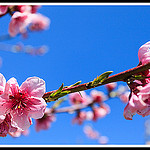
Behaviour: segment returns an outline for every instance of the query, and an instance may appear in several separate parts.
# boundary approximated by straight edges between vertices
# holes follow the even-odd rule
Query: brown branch
[[[86,90],[97,87],[103,85],[113,82],[116,82],[121,81],[126,82],[126,80],[130,77],[135,74],[137,74],[143,71],[150,69],[150,63],[148,63],[144,65],[140,65],[136,67],[130,69],[117,74],[111,76],[106,79],[101,83],[100,83],[96,86],[92,87],[94,86],[91,86],[91,82],[86,83],[78,85],[71,87],[65,88],[65,87],[61,90],[64,91],[70,91],[70,93],[72,93]],[[43,99],[47,100],[47,98],[54,92],[58,90],[54,90],[54,91],[47,92],[43,95]]]

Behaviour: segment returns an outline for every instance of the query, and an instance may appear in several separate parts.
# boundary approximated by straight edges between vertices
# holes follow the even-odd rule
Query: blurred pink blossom
[[[53,123],[56,119],[55,115],[51,113],[49,108],[46,108],[44,115],[42,118],[34,120],[36,121],[36,123],[35,128],[38,133],[40,130],[46,130],[50,128],[52,121]]]
[[[32,5],[31,12],[32,13],[36,13],[37,11],[41,6],[42,5]]]
[[[92,139],[98,139],[99,135],[99,132],[98,132],[92,129],[94,128],[90,127],[92,126],[86,125],[83,130],[87,137],[91,138]]]
[[[0,115],[4,115],[10,113],[11,117],[11,124],[12,126],[22,130],[27,130],[32,123],[31,117],[32,118],[37,119],[42,118],[47,105],[43,98],[41,97],[44,95],[45,91],[45,81],[37,77],[29,77],[24,81],[20,87],[19,86],[15,78],[12,78],[7,81],[4,92],[1,96],[0,94]],[[1,81],[4,82],[4,79]]]
[[[8,9],[8,5],[0,5],[0,15],[2,15],[6,13]]]
[[[11,20],[9,24],[9,28],[8,33],[9,31],[10,36],[14,37],[15,36],[19,33],[23,33],[22,34],[26,32],[26,28],[31,22],[31,18],[30,16],[31,14],[27,12],[22,13],[20,12],[16,12],[12,15]]]
[[[43,30],[48,29],[48,28],[50,24],[50,19],[48,17],[41,15],[43,14],[37,13],[35,13],[30,16],[31,20],[32,20],[30,25],[29,28],[31,31],[39,31]]]
[[[73,118],[72,122],[73,124],[76,123],[80,125],[82,124],[85,119],[86,121],[86,112],[84,111],[80,111],[75,118]]]
[[[124,103],[128,103],[129,99],[130,92],[128,91],[126,91],[126,92],[120,95],[119,96],[120,100]]]
[[[110,92],[116,88],[117,84],[116,82],[111,82],[113,83],[109,83],[105,85],[105,86],[109,92]]]
[[[95,121],[99,118],[103,118],[104,117],[108,114],[110,113],[110,107],[106,104],[102,104],[102,105],[98,107],[96,106],[93,107],[93,121]]]
[[[29,12],[30,13],[32,9],[32,6],[30,5],[17,5],[17,11],[22,12],[20,13]]]
[[[87,103],[87,96],[85,91],[81,91],[80,93],[78,92],[73,93],[69,94],[69,101],[72,105],[77,104],[83,104]],[[81,96],[80,94],[81,92]]]
[[[22,13],[24,12],[35,13],[37,12],[38,8],[42,7],[40,6],[42,5],[17,5],[16,11],[18,11]]]
[[[90,93],[91,97],[94,102],[100,103],[107,99],[108,97],[103,93],[105,92],[94,90],[93,89]]]

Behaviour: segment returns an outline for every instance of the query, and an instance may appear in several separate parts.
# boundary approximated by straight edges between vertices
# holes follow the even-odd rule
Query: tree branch
[[[90,82],[89,82],[82,84],[71,87],[65,87],[62,89],[62,93],[64,91],[71,91],[68,93],[72,93],[86,90],[97,87],[103,85],[113,82],[116,82],[121,81],[126,82],[127,79],[131,77],[131,76],[147,70],[150,69],[150,63],[148,63],[144,65],[140,65],[136,67],[130,69],[117,74],[111,76],[103,80],[105,81],[101,82],[95,86],[91,86],[92,81]],[[43,96],[43,100],[44,98],[46,102],[51,102],[48,99],[51,94],[57,91],[58,90],[53,90],[55,91],[46,92]],[[59,96],[58,98],[60,98]]]

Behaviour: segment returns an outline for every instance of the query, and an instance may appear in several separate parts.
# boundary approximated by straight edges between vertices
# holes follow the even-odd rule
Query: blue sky
[[[112,70],[114,75],[115,74],[137,66],[139,62],[138,59],[138,51],[139,47],[150,40],[150,5],[141,6],[143,5],[90,5],[86,6],[80,5],[73,6],[72,4],[68,6],[64,4],[65,5],[44,5],[37,11],[50,18],[51,21],[50,28],[46,31],[34,33],[30,33],[28,39],[22,39],[20,35],[13,39],[0,42],[6,44],[14,44],[21,42],[25,45],[31,45],[37,47],[43,45],[48,46],[49,50],[44,56],[31,56],[24,53],[14,53],[6,51],[0,51],[0,55],[3,59],[3,63],[0,71],[5,77],[7,81],[10,77],[15,77],[20,85],[27,78],[33,76],[38,76],[46,81],[46,92],[57,89],[63,82],[66,86],[72,84],[80,80],[84,83],[92,80],[103,72]],[[144,118],[138,115],[134,115],[133,120],[126,120],[123,116],[123,112],[126,105],[117,98],[105,102],[111,107],[111,113],[105,117],[95,122],[86,121],[81,126],[70,124],[74,114],[57,114],[57,120],[52,124],[50,129],[45,131],[35,132],[34,122],[29,129],[31,133],[27,136],[22,136],[18,138],[13,138],[9,135],[5,138],[0,138],[1,144],[4,145],[83,145],[99,145],[96,140],[92,140],[86,137],[83,131],[83,127],[87,124],[91,124],[93,128],[109,138],[108,145],[141,145],[145,144],[145,133],[144,122],[148,117]],[[8,34],[8,24],[10,20],[10,16],[8,15],[0,18],[0,22],[1,26],[0,31],[1,35]],[[106,91],[105,87],[97,87],[96,90]],[[118,85],[122,84],[126,85],[122,82],[118,82]],[[89,94],[91,90],[87,90],[87,94]],[[49,103],[50,107],[53,103]],[[62,105],[67,105],[67,102]]]

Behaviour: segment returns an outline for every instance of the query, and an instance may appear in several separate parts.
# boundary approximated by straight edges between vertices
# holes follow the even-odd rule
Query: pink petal
[[[31,101],[32,105],[28,108],[30,108],[29,117],[31,117],[35,119],[38,119],[43,117],[45,110],[47,105],[44,99],[43,98],[31,97]]]
[[[6,82],[6,80],[4,76],[0,73],[0,94],[3,93],[1,91],[4,91],[5,86]]]
[[[139,61],[142,61],[144,54],[149,51],[150,45],[150,41],[148,41],[148,42],[142,45],[139,49],[138,53]]]
[[[8,97],[4,94],[0,95],[0,115],[4,115],[8,113],[9,111],[10,108],[11,110],[11,106],[12,106],[10,101],[8,101]]]
[[[45,82],[44,80],[37,77],[30,77],[28,78],[24,81],[20,87],[21,90],[26,92],[31,96],[38,97],[42,97],[44,94],[46,90],[45,87]]]
[[[15,111],[11,113],[12,119],[12,123],[11,123],[13,127],[14,127],[24,130],[28,129],[32,123],[31,121],[31,117],[30,119],[26,113],[21,113],[21,111],[17,111],[19,112]]]
[[[7,81],[7,83],[10,87],[10,94],[14,95],[14,94],[18,93],[19,87],[19,86],[16,79],[13,77],[11,78]]]

